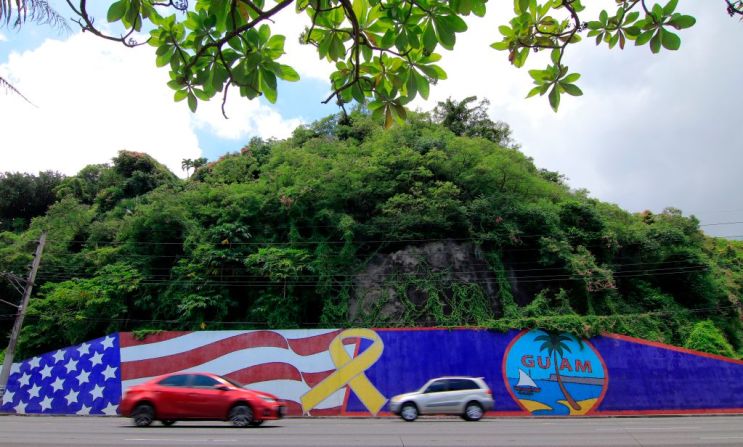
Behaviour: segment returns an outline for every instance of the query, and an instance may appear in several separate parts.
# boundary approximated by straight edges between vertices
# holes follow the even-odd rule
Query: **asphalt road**
[[[298,446],[419,446],[424,447],[447,446],[737,446],[743,446],[743,416],[549,419],[517,418],[484,419],[475,423],[452,418],[422,418],[410,424],[396,419],[300,418],[269,422],[258,428],[239,429],[222,422],[179,422],[169,428],[157,423],[145,429],[133,427],[129,419],[117,418],[18,416],[0,416],[0,447],[27,446]]]

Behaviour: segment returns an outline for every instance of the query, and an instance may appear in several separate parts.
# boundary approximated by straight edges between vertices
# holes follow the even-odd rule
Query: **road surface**
[[[178,422],[170,428],[156,423],[147,428],[135,428],[129,419],[104,417],[44,416],[16,416],[2,415],[0,419],[0,447],[29,446],[234,446],[301,447],[318,446],[394,446],[415,447],[458,446],[686,446],[743,446],[743,416],[706,416],[631,418],[565,418],[561,419],[531,418],[489,418],[473,423],[454,418],[422,418],[412,423],[393,418],[374,419],[370,418],[296,418],[267,422],[263,427],[240,429],[221,422]]]

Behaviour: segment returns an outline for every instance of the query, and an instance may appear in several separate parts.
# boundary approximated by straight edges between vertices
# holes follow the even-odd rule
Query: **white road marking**
[[[187,443],[194,442],[194,438],[126,438],[125,441],[146,442],[176,442]],[[221,439],[207,438],[207,439],[200,440],[205,444],[217,442],[238,442],[238,439]]]
[[[676,427],[657,427],[635,426],[622,426],[624,427],[600,428],[595,428],[594,431],[614,431],[637,430],[697,430],[701,428],[699,427],[682,426]]]

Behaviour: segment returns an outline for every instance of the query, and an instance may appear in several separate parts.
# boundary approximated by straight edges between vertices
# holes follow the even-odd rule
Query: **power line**
[[[283,230],[302,229],[306,230],[319,229],[334,229],[338,231],[347,231],[348,229],[337,224],[333,225],[298,225],[285,222],[280,222],[282,223],[269,225],[265,224],[261,225],[255,225],[247,224],[243,226],[246,228],[247,233],[259,233],[263,230],[276,231],[277,227]],[[373,223],[354,220],[350,227],[360,230],[367,226],[378,227],[384,226],[379,223]],[[700,226],[730,225],[743,223],[743,221],[736,221],[732,222],[724,221],[722,222],[717,222],[698,224]],[[172,234],[174,232],[170,230],[160,229],[148,229],[147,234],[158,233]],[[530,237],[547,236],[551,234],[529,234],[525,235],[521,235],[521,237]],[[73,240],[72,242],[78,243],[88,241],[83,241]],[[199,228],[208,229],[207,227],[196,226]],[[188,227],[181,227],[188,232]],[[504,220],[503,222],[516,222]],[[684,217],[686,220],[690,217]]]
[[[87,247],[99,248],[104,247],[117,247],[146,245],[151,246],[173,246],[192,247],[206,246],[230,249],[236,246],[262,246],[267,247],[276,246],[319,245],[326,244],[331,245],[354,244],[358,245],[373,244],[418,243],[445,242],[507,242],[493,237],[469,237],[465,238],[421,238],[399,239],[379,239],[317,240],[286,241],[276,242],[269,241],[257,242],[231,242],[224,244],[220,242],[207,243],[203,242],[191,243],[185,241],[181,242],[128,241],[121,242],[96,243],[84,241],[70,241],[66,243],[75,243]],[[511,237],[517,240],[521,239],[556,235],[545,234],[543,235],[502,235],[506,237]],[[527,248],[507,246],[503,249],[510,251],[526,251],[541,250],[541,248]],[[599,243],[595,244],[581,245],[588,248],[602,247],[609,248],[606,243]],[[743,235],[716,235],[715,238],[732,238],[743,237]],[[174,257],[179,255],[156,255],[164,257]],[[569,235],[563,238],[570,239]]]
[[[401,274],[425,276],[434,273],[468,274],[491,273],[537,272],[544,271],[562,271],[566,269],[566,266],[556,266],[554,267],[544,267],[521,269],[511,269],[507,268],[501,269],[465,270],[433,269],[422,271],[391,272],[378,274],[364,273],[338,273],[323,276],[344,277],[364,277],[395,276]],[[652,269],[640,269],[643,270],[650,270],[665,269],[669,267],[662,267],[677,264],[688,264],[690,259],[685,260],[658,262],[616,263],[600,265],[596,267],[603,267],[620,271],[628,271],[626,270],[616,270],[629,266],[633,267],[638,266],[652,266],[656,268]],[[47,276],[64,276],[73,273],[75,271],[64,267],[45,269],[42,273]],[[162,267],[160,268],[153,268],[149,270],[169,272],[162,274],[150,274],[147,276],[158,277],[173,277],[172,268],[168,267]],[[226,274],[222,273],[222,275],[233,277],[256,278],[263,278],[268,275],[262,274]],[[671,268],[707,267],[707,264],[694,263]],[[313,278],[319,276],[318,274],[298,274],[291,277],[308,277]]]
[[[382,243],[438,242],[465,242],[469,241],[486,242],[499,242],[500,240],[493,236],[457,238],[450,237],[444,238],[417,238],[385,239],[368,239],[318,240],[278,241],[244,242],[207,242],[199,241],[189,242],[185,241],[173,242],[138,241],[125,241],[93,242],[81,240],[71,240],[65,242],[84,246],[105,247],[111,247],[131,245],[157,245],[196,246],[204,245],[228,248],[235,246],[268,246],[275,245],[279,246],[292,245],[325,244],[342,244],[355,243],[359,244]],[[569,238],[570,236],[551,233],[539,234],[513,234],[507,233],[500,236],[518,239],[545,237],[558,237]],[[729,222],[725,223],[709,224],[703,226],[718,225],[731,225],[743,222]],[[732,235],[730,236],[714,236],[717,237],[740,237]]]
[[[385,244],[404,243],[427,242],[465,242],[469,241],[478,242],[502,242],[494,239],[478,238],[431,238],[429,239],[407,239],[385,240],[356,240],[350,241],[358,245],[362,246],[365,244]],[[294,242],[260,242],[230,243],[234,246],[260,246],[267,247],[278,246],[282,247],[308,245],[320,245],[324,244],[333,245],[347,244],[349,241],[296,241]],[[108,245],[85,244],[96,248],[105,247],[122,247],[128,244],[135,245],[140,245],[161,246],[166,245],[187,247],[187,244],[179,242],[127,242]],[[516,252],[526,252],[541,251],[545,249],[541,247],[524,247],[504,246],[500,248],[505,252],[509,253]],[[171,255],[152,255],[122,254],[116,253],[115,256],[145,256],[171,258],[187,257],[194,253],[192,249],[190,254],[185,253],[179,253]],[[595,244],[577,244],[585,248],[599,248],[611,250],[613,248],[605,243],[597,243]],[[217,243],[205,244],[210,247],[223,248],[234,248]],[[59,254],[62,256],[74,256],[85,255],[84,251],[79,253],[67,253]],[[743,237],[743,235],[728,235],[726,236],[718,236],[718,238]]]
[[[682,315],[702,313],[739,308],[735,304],[726,306],[719,306],[699,308],[637,312],[606,315],[582,314],[550,315],[531,317],[520,316],[513,318],[499,318],[494,320],[536,319],[543,320],[558,320],[579,317],[584,318],[609,319],[647,316]],[[192,322],[175,319],[153,319],[131,318],[106,318],[88,317],[72,312],[63,312],[54,315],[58,317],[63,316],[74,316],[77,320],[96,322],[139,323],[159,324],[186,325]],[[235,321],[205,320],[204,323],[208,325],[235,325],[268,326],[266,321]],[[338,325],[344,328],[353,322],[342,321],[331,323],[309,322],[296,322],[302,326]],[[488,328],[488,326],[466,326],[458,325],[454,327]],[[417,323],[424,325],[436,321],[430,320],[424,320]],[[41,316],[29,316],[30,319],[41,320]]]
[[[743,212],[743,209],[720,209],[716,210],[702,210],[692,214],[696,215],[701,214],[724,213],[732,213]]]
[[[314,240],[294,241],[272,242],[268,241],[262,242],[231,242],[224,244],[219,242],[213,243],[194,243],[193,246],[204,245],[208,245],[228,248],[231,246],[274,246],[324,244],[336,244],[359,243],[363,244],[378,243],[403,243],[418,242],[477,241],[488,241],[492,239],[468,237],[470,238],[421,238],[399,239],[371,239],[367,240],[361,239],[337,240]],[[83,241],[69,241],[69,243],[74,243],[81,244],[85,246],[109,246],[113,247],[127,245],[176,245],[178,246],[189,245],[185,242],[164,242],[142,241],[113,242],[102,244]],[[515,236],[518,237],[528,237],[526,236]]]
[[[700,227],[707,226],[713,226],[726,225],[730,225],[743,224],[743,221],[736,221],[732,222],[722,222],[705,224],[701,224],[699,225]]]
[[[555,266],[553,267],[543,267],[520,269],[507,268],[501,269],[467,270],[456,270],[440,269],[418,272],[402,272],[411,275],[427,275],[432,272],[439,273],[471,274],[488,273],[502,273],[564,270],[566,266]],[[599,265],[599,267],[603,267],[614,269],[630,266],[641,266],[645,265],[657,267],[676,264],[683,264],[696,260],[691,258],[681,260],[653,262],[618,262]],[[42,273],[47,276],[68,275],[78,271],[73,267],[54,266],[43,269]],[[174,267],[150,267],[146,270],[155,271],[162,271],[167,272],[160,274],[151,274],[147,276],[172,278]],[[329,276],[339,277],[380,276],[379,274],[350,273],[337,273]],[[258,278],[265,278],[266,274],[257,274],[253,275],[245,274],[227,274],[231,277]],[[294,277],[317,277],[317,274],[291,275]],[[381,276],[396,276],[397,272],[381,274]],[[705,264],[693,263],[692,266],[706,266]],[[522,264],[534,264],[534,262],[523,262]],[[481,261],[481,264],[487,264],[487,261]]]
[[[245,287],[264,287],[273,286],[280,287],[284,286],[301,287],[318,287],[321,277],[314,281],[301,281],[293,280],[289,281],[273,280],[251,281],[240,278],[233,280],[224,278],[191,280],[177,279],[159,279],[155,277],[145,277],[139,280],[139,284],[160,285],[240,286]],[[699,273],[710,270],[705,266],[692,266],[664,269],[653,269],[623,272],[613,272],[611,277],[620,279],[636,277],[676,275],[692,273]],[[584,281],[594,279],[602,279],[591,276],[583,276],[570,273],[558,275],[534,275],[520,277],[516,279],[518,283],[536,283],[562,281]],[[456,278],[426,278],[426,282],[441,283],[457,283]],[[497,279],[473,278],[462,282],[478,284],[490,284]],[[335,281],[335,285],[352,285],[356,282],[347,278],[339,281]],[[75,279],[74,277],[52,276],[43,276],[49,280],[58,280]],[[404,277],[404,273],[390,276],[398,277]]]

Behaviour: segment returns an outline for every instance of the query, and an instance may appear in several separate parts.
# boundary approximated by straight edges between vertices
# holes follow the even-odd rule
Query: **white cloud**
[[[735,74],[743,71],[743,60],[734,56],[739,53],[736,45],[743,30],[737,20],[731,20],[720,5],[684,4],[680,9],[697,17],[697,26],[679,33],[683,42],[680,51],[652,55],[647,46],[610,50],[587,42],[570,49],[566,57],[571,70],[584,74],[579,83],[585,94],[580,98],[564,97],[558,114],[552,112],[545,97],[524,98],[532,86],[528,70],[546,65],[532,60],[546,55],[532,53],[526,67],[518,70],[509,64],[505,53],[490,49],[489,44],[499,39],[497,28],[510,14],[508,2],[498,4],[492,12],[490,2],[486,19],[468,19],[469,32],[458,36],[455,52],[444,52],[441,64],[450,76],[432,89],[430,101],[415,104],[428,110],[447,97],[458,99],[473,95],[491,100],[491,117],[509,123],[524,153],[533,157],[538,167],[559,171],[569,177],[572,187],[589,189],[594,197],[616,203],[630,211],[649,209],[659,211],[668,205],[680,208],[687,214],[695,214],[707,223],[743,219],[737,197],[743,189],[743,179],[737,169],[743,162],[743,136],[738,132],[739,88]],[[716,234],[743,234],[743,226],[736,227],[707,227]],[[737,215],[719,213],[734,208],[740,210]]]
[[[0,161],[3,170],[34,171],[51,169],[72,175],[87,164],[108,162],[121,149],[147,152],[176,172],[180,172],[180,159],[197,157],[201,153],[197,139],[190,127],[190,113],[182,104],[174,105],[171,94],[165,86],[167,75],[163,70],[155,70],[150,49],[132,50],[82,34],[76,34],[65,41],[47,40],[39,48],[19,54],[14,52],[0,69],[37,107],[31,106],[15,96],[0,104],[0,120],[8,130],[4,135]]]
[[[206,129],[221,138],[236,140],[243,139],[256,135],[264,139],[272,137],[279,138],[286,138],[302,121],[298,119],[285,120],[278,112],[262,104],[257,100],[250,101],[241,97],[232,90],[228,95],[225,109],[228,119],[223,118],[221,99],[217,98],[206,103],[199,103],[198,114],[194,117],[195,123],[198,128]]]
[[[4,34],[0,33],[0,42],[2,42],[7,41],[7,37]]]
[[[251,133],[266,136],[285,137],[299,121],[295,120],[286,121],[273,109],[245,99],[234,98],[227,104],[231,119],[226,121],[221,114],[219,100],[199,104],[198,113],[192,116],[185,103],[173,103],[173,91],[166,86],[167,70],[155,68],[153,50],[150,46],[131,49],[84,34],[75,34],[65,41],[47,39],[39,48],[21,53],[11,52],[6,63],[0,65],[0,75],[9,81],[36,105],[30,105],[17,96],[9,94],[0,100],[0,121],[4,132],[0,149],[0,171],[22,171],[57,170],[66,174],[74,174],[87,164],[108,162],[121,149],[145,152],[165,164],[176,174],[183,174],[180,165],[182,158],[197,158],[203,153],[195,131],[200,128],[209,128],[220,137],[241,138]]]
[[[271,25],[273,34],[281,34],[286,36],[285,47],[285,54],[280,60],[281,63],[289,65],[296,69],[302,79],[310,78],[320,80],[329,84],[329,76],[335,69],[334,64],[327,62],[327,60],[320,60],[316,48],[310,45],[300,44],[299,39],[300,34],[306,27],[310,25],[310,20],[307,14],[295,14],[293,9],[280,12],[276,19],[276,23]]]

